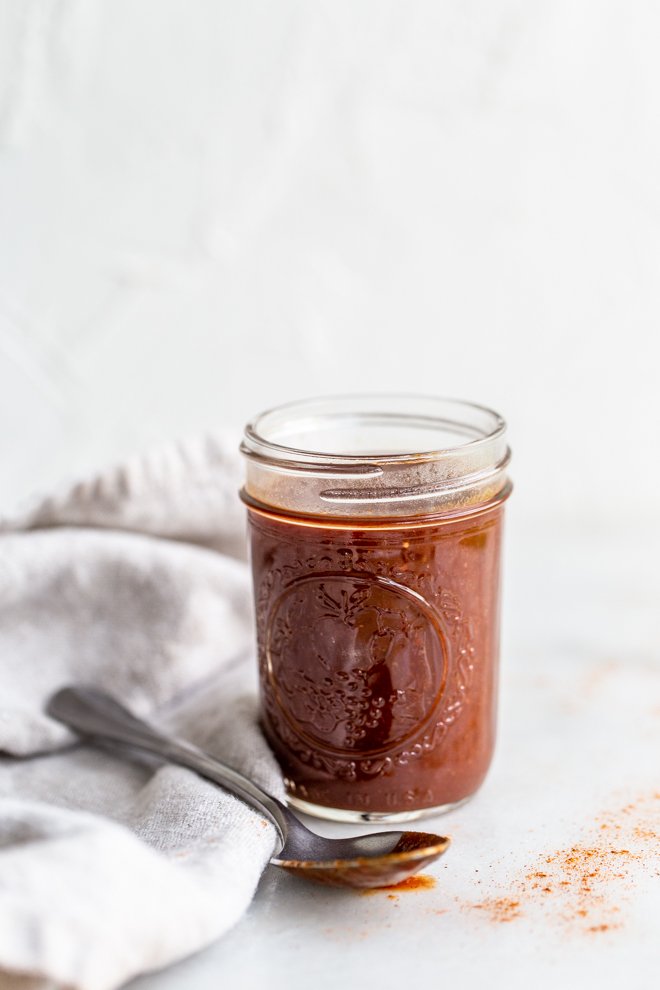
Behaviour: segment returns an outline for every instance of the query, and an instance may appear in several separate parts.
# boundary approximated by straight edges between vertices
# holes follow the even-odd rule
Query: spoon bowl
[[[192,770],[234,794],[264,815],[275,826],[279,840],[279,850],[271,860],[272,864],[302,878],[333,886],[363,888],[390,886],[401,882],[427,866],[445,852],[450,842],[449,838],[429,833],[410,831],[389,831],[336,839],[322,837],[308,829],[284,804],[244,776],[188,742],[164,734],[133,714],[110,695],[98,689],[84,686],[73,686],[60,689],[48,702],[47,713],[93,743],[112,747],[118,754],[130,756],[131,749],[144,750]]]
[[[297,876],[331,886],[370,888],[397,885],[431,863],[444,853],[450,842],[449,838],[430,833],[410,832],[383,832],[370,836],[363,836],[359,838],[377,838],[383,841],[384,851],[350,858],[339,858],[331,860],[296,860],[283,858],[282,853],[270,861],[275,865],[280,866]]]

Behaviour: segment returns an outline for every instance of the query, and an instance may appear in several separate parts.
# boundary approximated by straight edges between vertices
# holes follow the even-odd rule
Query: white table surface
[[[206,951],[168,970],[133,981],[130,990],[215,990],[218,986],[276,988],[442,986],[449,978],[458,986],[591,988],[657,986],[660,957],[660,629],[658,584],[649,532],[633,534],[547,534],[544,540],[515,539],[509,554],[499,745],[491,773],[478,796],[464,807],[420,826],[451,835],[453,843],[446,856],[426,871],[438,881],[433,889],[364,895],[306,884],[271,866],[267,869],[250,910],[234,930]],[[351,827],[316,822],[319,832],[345,835]]]

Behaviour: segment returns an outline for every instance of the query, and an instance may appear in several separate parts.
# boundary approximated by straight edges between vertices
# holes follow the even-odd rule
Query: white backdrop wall
[[[660,296],[660,6],[635,0],[329,0],[0,0],[0,497],[3,506],[66,475],[99,466],[156,440],[224,426],[237,431],[248,415],[277,402],[321,393],[393,389],[460,396],[493,405],[508,417],[515,454],[516,515],[531,522],[541,516],[610,528],[630,516],[652,520],[658,506],[660,427],[658,388]]]

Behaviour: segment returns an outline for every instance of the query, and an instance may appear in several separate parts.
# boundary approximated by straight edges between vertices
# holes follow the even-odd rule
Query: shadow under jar
[[[251,559],[254,582],[263,727],[284,772],[290,804],[318,817],[347,821],[403,821],[448,810],[475,793],[486,775],[494,748],[499,637],[500,561],[503,505],[512,489],[506,473],[509,456],[502,417],[484,407],[460,401],[397,395],[321,399],[289,404],[264,413],[247,426],[241,450],[247,459],[247,477],[242,496],[248,507]]]

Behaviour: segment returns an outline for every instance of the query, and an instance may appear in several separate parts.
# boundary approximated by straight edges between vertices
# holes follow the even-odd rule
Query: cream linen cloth
[[[250,579],[242,560],[244,521],[238,497],[239,466],[231,445],[215,438],[158,451],[40,502],[0,524],[0,988],[110,990],[139,973],[161,967],[210,943],[233,925],[247,908],[276,842],[273,826],[247,806],[189,771],[146,758],[129,763],[79,742],[64,728],[43,714],[44,705],[51,692],[69,682],[82,682],[107,688],[133,709],[212,752],[281,797],[282,786],[277,767],[258,730],[255,714]]]

